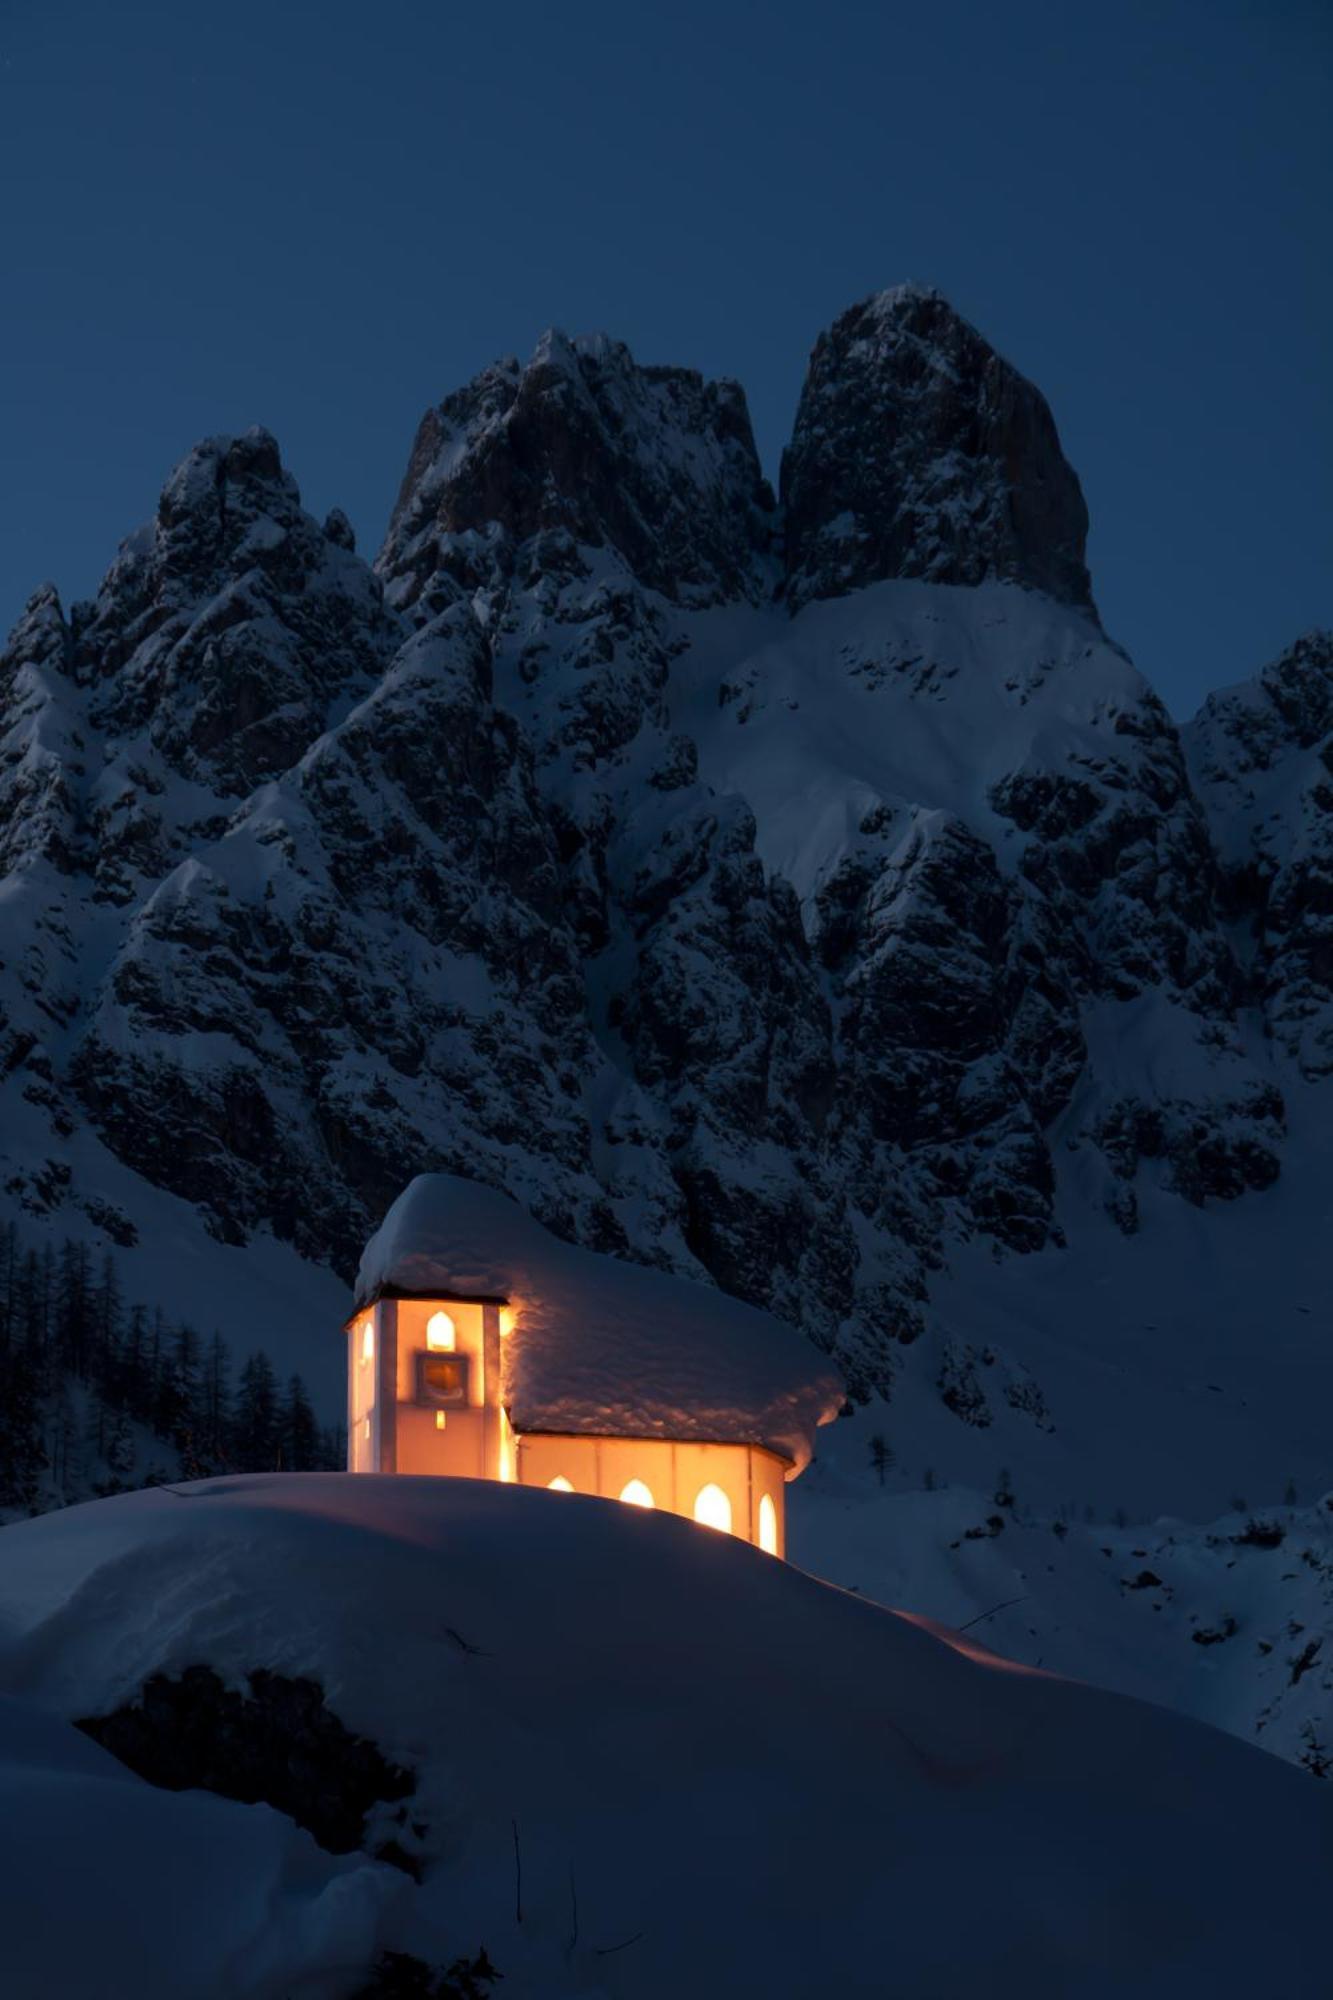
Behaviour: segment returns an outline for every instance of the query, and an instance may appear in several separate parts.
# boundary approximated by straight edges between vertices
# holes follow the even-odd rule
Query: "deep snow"
[[[291,1474],[232,1479],[102,1501],[10,1528],[0,1540],[0,1690],[13,1704],[5,1756],[22,1808],[6,1814],[0,1886],[9,1985],[16,1999],[100,2000],[132,1989],[137,2000],[263,2000],[355,1990],[348,1957],[374,1940],[444,1963],[482,1941],[505,1977],[504,2000],[670,2000],[745,1995],[1061,2000],[1317,1991],[1327,1965],[1324,1907],[1333,1836],[1328,1792],[1275,1760],[1165,1711],[1010,1666],[970,1644],[826,1586],[725,1536],[615,1503],[463,1481]],[[256,1666],[319,1679],[341,1720],[417,1771],[422,1885],[376,1863],[333,1863],[268,1809],[152,1791],[71,1734],[68,1721],[127,1701],[151,1674],[205,1662],[234,1682]],[[521,1858],[521,1923],[516,1920],[515,1834]]]

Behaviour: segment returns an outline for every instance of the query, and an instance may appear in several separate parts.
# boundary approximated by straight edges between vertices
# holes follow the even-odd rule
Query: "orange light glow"
[[[761,1550],[775,1556],[778,1551],[778,1528],[776,1508],[770,1495],[765,1494],[761,1497],[758,1514],[758,1539]]]
[[[698,1523],[729,1534],[732,1528],[732,1505],[726,1493],[715,1484],[709,1483],[702,1488],[695,1501],[693,1513],[694,1520]]]
[[[570,1481],[560,1474],[548,1481],[548,1490],[556,1491],[564,1493],[572,1493],[574,1489]]]
[[[439,1432],[445,1431],[447,1423],[447,1416],[445,1410],[437,1410],[435,1413],[435,1429]]]
[[[648,1509],[654,1508],[655,1504],[652,1492],[642,1480],[632,1478],[621,1491],[618,1498],[624,1503]]]
[[[502,1483],[514,1483],[516,1476],[516,1459],[514,1433],[506,1409],[501,1405],[499,1412],[499,1459],[498,1466],[499,1478]]]
[[[373,1319],[367,1318],[362,1324],[361,1332],[362,1336],[361,1353],[361,1359],[363,1363],[372,1360],[374,1353],[374,1326]]]
[[[427,1322],[426,1330],[427,1348],[433,1351],[452,1352],[456,1350],[457,1334],[455,1322],[449,1314],[441,1310],[431,1315]]]

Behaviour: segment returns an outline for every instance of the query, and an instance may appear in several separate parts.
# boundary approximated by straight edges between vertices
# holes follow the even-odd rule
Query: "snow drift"
[[[511,2000],[666,2000],[731,1995],[1063,1998],[1317,1990],[1326,1966],[1324,1896],[1333,1849],[1328,1795],[1276,1760],[1151,1707],[1011,1667],[962,1640],[861,1602],[705,1528],[605,1502],[470,1482],[313,1475],[235,1479],[117,1498],[10,1528],[0,1540],[0,1690],[33,1719],[4,1742],[25,1810],[6,1815],[1,1889],[10,1993],[84,2000],[127,1989],[116,1957],[133,1933],[136,2000],[268,2000],[309,1991],[337,2000],[365,1980],[354,1951],[391,1944],[439,1965],[484,1941]],[[81,1744],[67,1725],[134,1699],[148,1677],[203,1663],[238,1687],[255,1668],[317,1679],[340,1720],[417,1774],[410,1832],[421,1882],[360,1857],[332,1865],[303,1833],[279,1839],[271,1809],[151,1790]],[[68,1903],[72,1856],[115,1924],[56,1922]],[[216,1859],[187,1848],[182,1829],[215,1827]],[[193,1893],[217,1876],[211,1910]]]

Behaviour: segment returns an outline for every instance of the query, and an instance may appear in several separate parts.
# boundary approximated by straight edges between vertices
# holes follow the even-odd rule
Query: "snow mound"
[[[515,1315],[504,1358],[504,1398],[516,1430],[688,1438],[762,1445],[801,1469],[812,1455],[814,1430],[837,1414],[845,1394],[838,1374],[806,1338],[780,1320],[705,1285],[573,1246],[557,1239],[507,1196],[456,1176],[423,1175],[410,1182],[367,1247],[357,1278],[358,1307],[386,1290],[505,1299]]]
[[[1148,1706],[1010,1666],[961,1640],[873,1606],[691,1523],[595,1500],[465,1481],[288,1474],[116,1497],[10,1528],[0,1540],[0,1691],[36,1711],[52,1751],[35,1758],[26,1728],[17,1747],[24,1810],[8,1813],[3,1893],[9,1992],[79,1999],[132,1990],[142,2000],[316,1993],[337,2000],[365,1981],[334,1888],[357,1904],[367,1947],[368,1881],[387,1878],[372,1948],[406,1949],[437,1965],[484,1942],[512,2000],[679,2000],[680,1995],[980,1996],[1098,2000],[1203,1993],[1319,1991],[1327,1964],[1323,1907],[1333,1834],[1327,1791],[1270,1757]],[[342,1722],[415,1771],[421,1883],[367,1861],[335,1870],[294,1832],[287,1875],[276,1881],[273,1812],[152,1790],[64,1735],[63,1723],[121,1705],[153,1674],[203,1663],[237,1686],[256,1668],[316,1678]],[[52,1932],[42,1913],[73,1860],[116,1921]],[[177,1834],[197,1819],[219,1834],[207,1859]],[[239,1941],[267,1926],[250,1968],[238,1967]],[[132,1933],[152,1943],[129,1977]]]

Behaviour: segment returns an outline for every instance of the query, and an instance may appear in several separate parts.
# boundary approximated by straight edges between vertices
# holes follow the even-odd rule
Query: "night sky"
[[[151,514],[164,475],[198,436],[262,421],[275,431],[313,511],[342,504],[373,555],[422,409],[501,353],[527,354],[543,325],[620,335],[642,360],[686,363],[745,382],[766,467],[775,476],[811,341],[843,306],[904,277],[936,283],[1048,396],[1092,510],[1091,567],[1105,621],[1182,715],[1212,686],[1249,675],[1303,627],[1333,620],[1333,393],[1330,389],[1333,11],[1320,0],[915,5],[689,0],[660,5],[232,4],[214,7],[0,0],[0,457],[0,627],[47,576],[70,598],[91,592],[121,537]]]

